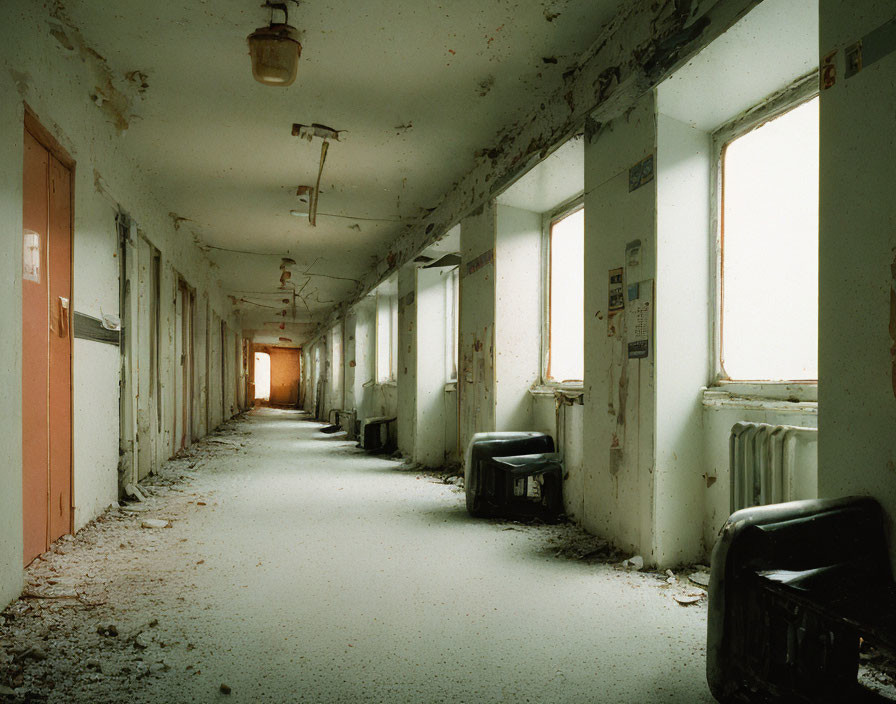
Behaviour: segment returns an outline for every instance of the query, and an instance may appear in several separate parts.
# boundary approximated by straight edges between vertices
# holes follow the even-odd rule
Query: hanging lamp
[[[265,6],[271,8],[271,19],[269,25],[257,29],[247,37],[252,66],[253,77],[259,82],[265,85],[286,87],[292,84],[296,78],[299,59],[302,47],[298,39],[298,31],[288,23],[288,11],[285,3],[266,2]],[[282,23],[275,23],[273,17],[276,10],[283,12],[284,19]]]

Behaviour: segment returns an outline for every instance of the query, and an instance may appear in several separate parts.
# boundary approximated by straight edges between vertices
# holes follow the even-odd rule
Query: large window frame
[[[819,92],[817,76],[814,72],[799,79],[778,93],[717,128],[712,134],[711,221],[711,230],[714,234],[713,263],[713,332],[712,337],[713,385],[723,387],[732,392],[755,396],[803,401],[817,401],[817,380],[732,380],[726,375],[722,358],[724,328],[722,319],[724,290],[723,251],[724,236],[722,215],[724,190],[723,177],[725,149],[735,140],[794,109],[818,96]]]
[[[397,295],[392,293],[384,293],[377,291],[376,296],[375,317],[376,383],[381,385],[397,383],[397,360],[398,346],[397,342],[398,332],[397,313],[398,309]],[[383,336],[388,336],[388,346],[383,341]],[[383,372],[388,368],[388,373]],[[389,329],[383,331],[384,327]]]
[[[456,384],[458,375],[459,323],[459,284],[460,274],[459,267],[454,267],[443,274],[445,317],[445,384]]]
[[[557,207],[544,213],[542,219],[542,249],[541,253],[542,265],[542,284],[540,288],[542,318],[541,333],[541,362],[540,377],[542,386],[558,389],[581,390],[584,385],[584,361],[582,372],[583,380],[558,381],[550,377],[551,315],[551,280],[552,276],[551,255],[552,228],[554,224],[585,208],[584,193],[580,193]],[[584,318],[582,324],[584,330]]]

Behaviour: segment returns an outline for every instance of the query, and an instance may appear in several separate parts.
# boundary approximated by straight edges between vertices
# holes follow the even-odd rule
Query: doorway
[[[23,493],[24,564],[28,564],[58,538],[72,531],[72,304],[72,170],[75,164],[30,112],[25,113],[23,183],[22,383]]]
[[[270,400],[271,384],[271,358],[268,353],[260,352],[256,352],[254,356],[254,381],[255,395],[254,400],[266,403]]]
[[[192,413],[194,369],[193,360],[193,322],[195,303],[195,294],[183,279],[179,279],[175,304],[175,351],[177,362],[175,392],[176,396],[175,431],[175,453],[189,447],[192,441]]]

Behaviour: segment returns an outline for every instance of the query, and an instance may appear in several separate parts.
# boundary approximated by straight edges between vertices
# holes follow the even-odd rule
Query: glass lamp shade
[[[298,33],[292,26],[285,24],[271,24],[270,26],[259,28],[247,37],[252,65],[253,77],[262,84],[276,86],[290,86],[296,78],[298,63],[302,47],[297,38]]]

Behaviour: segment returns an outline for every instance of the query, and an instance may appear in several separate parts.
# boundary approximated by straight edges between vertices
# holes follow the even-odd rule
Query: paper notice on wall
[[[628,359],[646,359],[650,353],[653,317],[652,310],[652,282],[644,281],[629,289],[637,291],[636,298],[629,300],[627,327],[629,332],[628,343]]]
[[[40,237],[39,233],[27,229],[24,230],[23,251],[23,279],[29,281],[40,283],[41,278],[40,265]]]
[[[623,277],[623,268],[617,268],[609,271],[609,288],[608,309],[611,314],[624,308]]]
[[[608,280],[609,284],[608,295],[608,309],[607,332],[608,337],[614,337],[617,332],[617,322],[616,318],[624,308],[623,267],[609,270]]]

